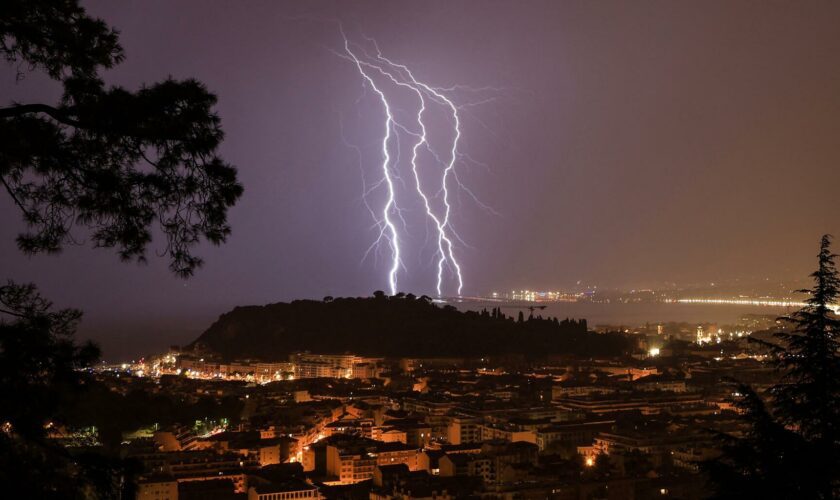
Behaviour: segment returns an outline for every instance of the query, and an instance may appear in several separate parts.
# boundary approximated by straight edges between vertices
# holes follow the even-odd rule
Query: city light
[[[743,298],[733,299],[692,298],[691,298],[669,300],[665,302],[672,302],[684,304],[699,304],[722,305],[741,305],[786,308],[798,308],[807,307],[807,303],[800,301],[773,299],[747,299]],[[829,307],[836,313],[840,312],[840,305],[835,304]]]

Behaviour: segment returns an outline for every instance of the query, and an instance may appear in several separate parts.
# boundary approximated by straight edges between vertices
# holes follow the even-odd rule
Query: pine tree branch
[[[81,123],[67,116],[67,114],[56,108],[45,104],[35,103],[33,104],[20,104],[4,108],[0,108],[0,119],[9,118],[30,114],[42,113],[47,115],[59,122],[74,127],[82,127]]]

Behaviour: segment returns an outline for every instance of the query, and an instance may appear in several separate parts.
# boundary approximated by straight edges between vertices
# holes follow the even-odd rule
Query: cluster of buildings
[[[168,374],[183,375],[190,378],[228,380],[240,380],[264,383],[276,381],[312,378],[354,378],[362,379],[378,377],[381,358],[364,357],[352,354],[316,354],[305,352],[290,355],[288,360],[275,362],[249,361],[226,362],[213,358],[211,354],[190,353],[184,354],[174,347],[169,353],[130,365],[120,365],[120,369],[130,370],[134,374],[145,374],[155,377]]]
[[[754,332],[786,330],[790,327],[788,323],[774,314],[770,315],[760,314],[744,314],[734,324],[670,322],[631,326],[611,324],[601,324],[595,325],[594,330],[599,333],[614,332],[621,332],[645,338],[653,345],[663,345],[663,339],[675,339],[698,344],[719,344],[748,337]]]
[[[393,499],[504,498],[702,498],[705,490],[700,463],[719,454],[716,432],[742,433],[735,404],[738,394],[719,381],[735,377],[760,388],[774,383],[775,374],[752,356],[705,356],[715,346],[692,344],[678,348],[664,344],[657,354],[611,359],[550,358],[535,362],[522,359],[384,359],[345,354],[334,355],[298,353],[279,363],[221,363],[188,355],[173,355],[164,363],[150,362],[115,377],[111,371],[99,374],[115,391],[144,390],[168,395],[180,401],[214,398],[238,401],[237,414],[222,419],[159,425],[125,436],[124,454],[144,465],[137,496],[144,500],[188,500],[192,498],[268,499],[347,498]]]
[[[514,301],[535,302],[575,302],[589,294],[578,292],[552,291],[522,290],[513,290],[509,292],[492,292],[489,298],[496,300]]]

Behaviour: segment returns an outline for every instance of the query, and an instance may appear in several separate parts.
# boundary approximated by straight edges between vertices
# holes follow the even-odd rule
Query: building
[[[482,424],[479,426],[481,435],[481,441],[498,440],[509,442],[527,442],[536,444],[536,432],[533,430],[524,430],[515,425],[507,424]]]
[[[252,486],[248,489],[248,500],[291,500],[308,499],[315,500],[321,498],[317,487],[307,482],[300,480],[291,480],[280,483],[271,483]]]
[[[536,444],[541,452],[556,444],[570,446],[574,447],[591,444],[596,435],[601,432],[609,431],[614,424],[614,420],[597,420],[587,422],[560,424],[555,424],[542,428],[536,432]]]
[[[151,476],[140,479],[137,484],[137,492],[136,496],[137,500],[178,500],[178,482],[174,477],[166,475],[159,475],[157,476]]]
[[[353,370],[355,365],[368,364],[374,363],[376,359],[363,357],[348,353],[344,354],[316,354],[305,352],[291,355],[291,361],[296,366],[296,378],[316,378],[320,377],[349,378],[353,377]],[[368,375],[370,372],[360,369],[358,375]]]
[[[452,444],[473,443],[481,441],[481,423],[480,419],[473,417],[467,417],[458,416],[452,417],[447,428],[447,441]]]
[[[420,449],[416,447],[398,442],[387,443],[359,437],[346,435],[335,435],[325,440],[325,473],[339,484],[352,484],[373,478],[374,467],[378,465],[394,465],[403,464],[413,471],[419,469],[418,460]],[[316,471],[318,467],[318,453],[316,449],[314,458]]]
[[[652,392],[648,395],[627,396],[622,398],[614,397],[594,397],[564,398],[557,402],[559,406],[566,409],[585,412],[597,415],[625,411],[638,411],[646,415],[654,415],[667,411],[675,414],[694,412],[698,414],[712,413],[718,410],[717,406],[707,403],[700,393],[680,393],[676,394]]]

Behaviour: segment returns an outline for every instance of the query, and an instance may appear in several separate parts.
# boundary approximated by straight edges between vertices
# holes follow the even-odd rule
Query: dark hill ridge
[[[462,312],[451,306],[437,306],[426,297],[417,298],[412,295],[388,297],[378,293],[374,298],[328,298],[323,301],[305,300],[259,306],[238,307],[223,315],[194,342],[228,359],[245,358],[272,360],[281,359],[293,352],[307,350],[314,352],[353,352],[361,355],[404,357],[469,357],[506,354],[521,354],[536,356],[552,354],[616,355],[627,349],[627,341],[623,336],[587,333],[585,321],[531,318],[521,322],[501,314],[499,310],[476,312],[472,311]]]

